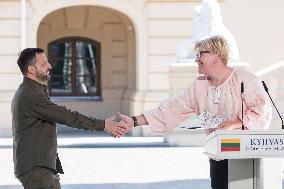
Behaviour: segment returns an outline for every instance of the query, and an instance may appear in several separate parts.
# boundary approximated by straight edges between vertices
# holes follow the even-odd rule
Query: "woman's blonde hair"
[[[219,56],[223,64],[227,65],[229,56],[229,49],[228,44],[225,38],[219,35],[216,35],[196,42],[194,50],[198,51],[200,47],[203,47],[208,51]]]

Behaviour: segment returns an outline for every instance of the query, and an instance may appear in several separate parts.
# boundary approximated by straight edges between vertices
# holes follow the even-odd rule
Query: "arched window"
[[[52,65],[51,78],[49,82],[49,92],[51,96],[101,96],[100,71],[100,43],[90,39],[78,37],[72,37],[66,38],[59,39],[48,44],[48,56],[50,64]]]

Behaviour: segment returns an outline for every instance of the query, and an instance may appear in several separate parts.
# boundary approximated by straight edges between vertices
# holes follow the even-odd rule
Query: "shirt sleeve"
[[[93,130],[101,131],[104,130],[104,124],[105,126],[104,120],[97,119],[92,117],[88,117],[75,111],[72,111],[63,106],[60,106],[51,101],[48,96],[47,96],[43,94],[39,94],[35,96],[35,99],[30,99],[29,106],[30,104],[31,112],[32,116],[46,121],[53,122],[65,125],[71,127],[80,129]]]
[[[272,116],[272,109],[268,96],[264,90],[258,78],[253,78],[249,80],[246,79],[244,83],[244,85],[245,89],[243,94],[244,104],[244,116],[243,120],[244,126],[248,128],[250,130],[264,130],[268,128],[270,124]],[[239,116],[241,120],[241,112]]]
[[[191,115],[195,113],[196,111],[196,103],[194,99],[195,89],[194,85],[191,85],[182,95],[172,98],[169,99],[161,103],[157,108],[144,112],[143,114],[153,132],[162,133],[168,132],[169,131],[173,129],[179,124]]]

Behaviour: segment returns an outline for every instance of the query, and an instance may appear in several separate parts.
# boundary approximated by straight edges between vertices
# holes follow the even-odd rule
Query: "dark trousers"
[[[228,189],[228,160],[215,161],[215,160],[210,159],[210,169],[211,185],[212,189]]]
[[[46,168],[40,167],[34,167],[32,170],[27,173],[23,175],[18,178],[19,180],[22,184],[24,188],[25,189],[61,189],[59,176],[58,174],[55,175],[52,171]]]

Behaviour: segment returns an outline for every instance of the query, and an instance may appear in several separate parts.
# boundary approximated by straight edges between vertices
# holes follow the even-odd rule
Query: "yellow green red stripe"
[[[225,139],[221,139],[221,152],[227,152],[236,151],[240,151],[240,139],[238,138],[232,138],[228,139],[229,138]]]

